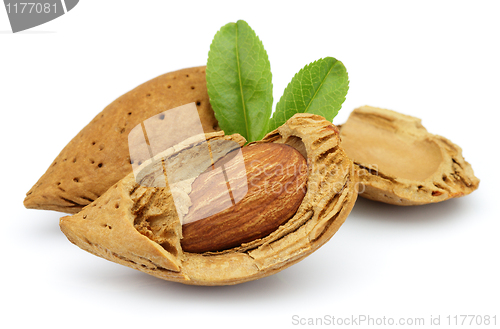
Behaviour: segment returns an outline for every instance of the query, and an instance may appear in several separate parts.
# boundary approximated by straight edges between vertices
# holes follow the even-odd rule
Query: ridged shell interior
[[[297,212],[288,222],[266,237],[223,252],[198,254],[183,252],[179,243],[182,232],[179,220],[175,213],[168,188],[146,188],[138,186],[132,175],[128,175],[101,197],[76,215],[61,218],[60,225],[69,240],[86,250],[99,256],[142,271],[166,280],[198,285],[222,285],[235,284],[271,275],[301,260],[329,240],[342,224],[354,205],[357,195],[356,186],[357,180],[353,164],[339,145],[340,140],[337,128],[319,116],[307,114],[297,114],[282,126],[267,135],[260,143],[285,143],[299,150],[307,158],[308,170],[307,192]],[[148,224],[157,221],[156,232],[147,232]],[[161,229],[164,240],[155,242],[156,236]],[[232,135],[223,138],[236,138]]]
[[[353,110],[346,124],[341,126],[341,132],[342,146],[358,168],[360,180],[362,184],[359,191],[361,196],[374,200],[397,205],[417,205],[438,202],[468,194],[478,187],[479,181],[474,175],[472,168],[463,158],[461,148],[442,136],[430,134],[421,124],[420,119],[384,109],[366,106]]]

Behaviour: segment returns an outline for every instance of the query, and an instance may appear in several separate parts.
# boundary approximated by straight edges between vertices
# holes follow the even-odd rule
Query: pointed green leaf
[[[210,48],[206,72],[207,86],[210,102],[220,126],[227,134],[238,133],[245,137],[249,142],[261,139],[267,131],[267,126],[272,110],[273,99],[272,94],[272,78],[269,59],[260,39],[245,21],[240,20],[236,23],[230,23],[222,27],[215,36]]]
[[[348,90],[348,75],[345,66],[339,61],[331,57],[327,57],[307,65],[299,71],[288,85],[278,103],[275,111],[269,123],[268,131],[272,131],[283,124],[296,113],[310,113],[320,115],[330,121],[336,116],[344,101]]]

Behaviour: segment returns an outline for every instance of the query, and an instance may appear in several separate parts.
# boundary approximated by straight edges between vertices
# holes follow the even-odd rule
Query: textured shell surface
[[[342,141],[341,145],[357,167],[359,172],[360,186],[359,192],[362,197],[395,205],[419,205],[438,202],[468,194],[478,188],[479,180],[475,177],[471,166],[463,157],[461,148],[444,137],[429,133],[422,125],[420,119],[385,109],[365,106],[354,110],[350,115],[346,123],[341,126],[340,133]]]
[[[344,222],[351,210],[357,197],[357,178],[354,166],[341,147],[338,129],[320,116],[308,114],[296,114],[283,125],[268,134],[261,140],[243,148],[272,143],[290,146],[303,156],[307,164],[307,190],[296,210],[288,220],[266,235],[224,250],[201,252],[189,252],[182,249],[183,230],[182,226],[183,214],[179,215],[173,200],[181,194],[189,206],[191,186],[182,191],[175,191],[165,187],[147,187],[139,185],[131,173],[111,187],[108,191],[77,214],[61,218],[60,227],[69,240],[84,250],[109,260],[144,272],[163,279],[194,285],[230,285],[258,279],[278,272],[296,263],[313,252],[329,240]],[[223,140],[232,141],[242,146],[247,142],[239,135],[224,136],[222,132],[206,133],[206,139],[212,142]],[[189,147],[175,154],[188,159],[196,155],[196,147]],[[219,149],[212,147],[212,151],[223,156],[234,149]]]
[[[96,199],[131,171],[128,141],[128,135],[133,128],[148,118],[170,109],[190,103],[195,103],[205,133],[220,130],[209,101],[206,87],[205,66],[179,70],[162,75],[148,81],[119,97],[104,109],[71,140],[54,160],[47,170],[27,193],[24,203],[26,208],[52,210],[68,213],[76,213]]]

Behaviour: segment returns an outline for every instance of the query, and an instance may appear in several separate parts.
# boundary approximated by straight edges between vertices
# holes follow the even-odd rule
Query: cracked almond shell
[[[224,251],[197,253],[183,251],[181,246],[182,228],[169,189],[138,186],[132,173],[122,179],[99,198],[76,215],[61,218],[60,227],[69,240],[84,250],[106,259],[144,272],[162,279],[194,285],[231,285],[261,278],[278,272],[303,259],[329,240],[343,223],[350,212],[357,197],[356,178],[353,164],[339,145],[340,141],[337,128],[320,116],[308,114],[296,114],[283,125],[254,144],[271,143],[284,143],[298,150],[307,159],[307,191],[295,214],[287,221],[267,236]],[[246,141],[239,135],[224,136],[220,133],[205,134],[211,144],[220,139],[236,141],[242,146]],[[179,152],[188,152],[182,155],[195,161],[196,147],[190,147]],[[211,153],[220,151],[211,146]]]
[[[209,101],[206,87],[205,66],[179,70],[162,75],[148,81],[119,97],[103,110],[68,143],[37,182],[27,193],[24,203],[26,208],[35,209],[53,210],[68,213],[76,213],[96,199],[114,184],[132,171],[129,154],[128,136],[132,128],[149,118],[168,109],[195,102],[204,132],[211,132],[220,130]]]
[[[470,164],[464,160],[461,148],[444,137],[429,133],[422,125],[420,119],[389,110],[366,106],[354,110],[350,115],[346,123],[341,126],[340,131],[342,142],[342,147],[358,168],[360,183],[359,192],[361,196],[373,200],[398,205],[419,205],[438,202],[466,195],[478,188],[479,180],[475,176]]]

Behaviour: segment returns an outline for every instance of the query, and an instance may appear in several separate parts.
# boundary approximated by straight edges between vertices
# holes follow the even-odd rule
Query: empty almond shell
[[[179,70],[162,75],[148,81],[119,97],[104,109],[67,144],[38,181],[27,193],[24,203],[26,208],[52,210],[69,213],[76,213],[101,195],[119,180],[132,171],[129,154],[128,136],[132,128],[154,115],[176,107],[195,102],[204,132],[211,132],[220,130],[209,101],[206,87],[205,66]]]
[[[287,144],[301,153],[307,161],[307,191],[296,211],[291,218],[268,235],[227,250],[200,253],[183,251],[181,243],[182,235],[181,223],[172,199],[172,194],[168,188],[149,187],[139,186],[132,173],[126,176],[78,214],[61,218],[60,227],[69,240],[84,250],[109,260],[144,272],[162,279],[195,285],[230,285],[257,279],[276,273],[296,263],[317,249],[331,238],[343,223],[350,212],[357,197],[357,181],[353,164],[339,145],[340,140],[337,128],[320,116],[308,114],[296,114],[283,125],[254,144],[273,143]],[[245,140],[239,135],[223,136],[220,132],[205,135],[209,141],[224,139],[244,144]],[[180,150],[176,154],[184,160],[195,161],[196,146]],[[223,153],[216,144],[211,142],[211,153]]]
[[[398,205],[419,205],[438,202],[468,194],[478,188],[479,180],[475,177],[471,166],[463,158],[461,148],[444,137],[429,133],[421,124],[420,119],[388,110],[368,106],[364,106],[354,110],[350,115],[346,123],[342,125],[340,131],[343,148],[359,169],[360,186],[359,190],[360,196],[373,200]]]

